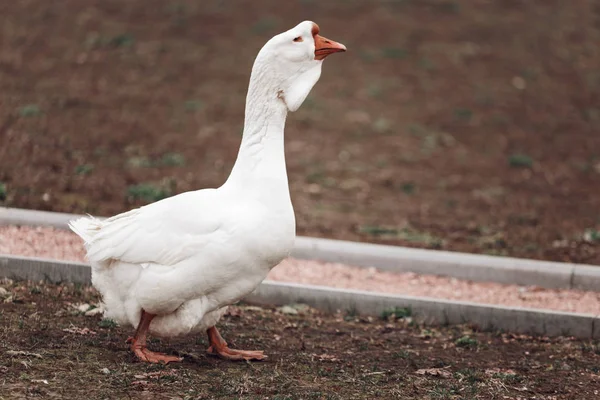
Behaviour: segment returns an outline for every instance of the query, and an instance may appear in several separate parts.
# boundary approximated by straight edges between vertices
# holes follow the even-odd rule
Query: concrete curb
[[[413,316],[426,324],[449,325],[469,323],[477,325],[480,329],[489,331],[500,330],[546,336],[571,336],[590,339],[600,337],[600,317],[592,315],[524,308],[513,308],[468,302],[463,302],[432,298],[383,294],[363,291],[338,289],[308,285],[265,281],[245,300],[259,304],[270,305],[281,305],[293,303],[303,303],[324,311],[333,312],[340,310],[352,311],[360,315],[370,315],[379,316],[384,311],[395,307],[411,309]]]
[[[9,278],[15,280],[46,281],[53,283],[73,282],[74,283],[91,284],[91,268],[88,264],[60,261],[49,259],[26,257],[3,255],[0,254],[0,277]]]
[[[412,272],[423,274],[444,275],[466,280],[494,282],[507,284],[532,285],[548,288],[573,288],[575,265],[561,263],[453,252],[410,248],[324,239],[297,237],[296,246],[291,255],[297,258],[319,260],[366,267],[370,266],[393,272]],[[590,285],[588,280],[577,280],[580,289],[600,291],[600,285]],[[600,267],[586,266],[586,273],[600,278]]]
[[[37,226],[49,226],[61,229],[68,229],[68,222],[71,220],[82,216],[82,215],[63,213],[44,211],[0,207],[0,225],[14,225]]]
[[[268,305],[281,305],[293,303],[304,303],[327,312],[341,310],[351,311],[360,315],[369,315],[378,316],[385,310],[389,310],[395,307],[411,309],[414,318],[427,324],[459,324],[468,323],[475,324],[484,330],[504,330],[522,333],[551,336],[572,336],[584,339],[600,338],[600,320],[598,316],[533,309],[515,308],[421,297],[380,294],[364,291],[335,289],[327,287],[265,281],[244,300],[254,303]],[[0,276],[18,280],[47,281],[55,283],[68,282],[91,283],[91,269],[89,265],[78,263],[69,263],[52,260],[10,256],[0,256]]]
[[[363,267],[373,267],[394,272],[412,272],[420,274],[431,274],[449,276],[460,279],[522,285],[532,285],[548,288],[564,288],[594,291],[600,291],[600,266],[552,262],[504,257],[500,257],[454,252],[408,248],[402,247],[305,237],[297,237],[295,246],[291,256],[296,258],[336,262]],[[9,208],[0,208],[0,225],[5,224],[40,226],[51,226],[65,230],[69,220],[77,218],[81,215]]]

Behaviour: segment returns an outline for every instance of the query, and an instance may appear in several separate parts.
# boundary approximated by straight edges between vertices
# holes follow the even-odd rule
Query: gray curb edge
[[[390,295],[354,290],[346,290],[299,284],[264,281],[254,292],[244,299],[249,302],[267,305],[281,305],[293,303],[304,303],[326,312],[349,311],[362,315],[379,315],[384,311],[396,307],[411,308],[414,318],[428,324],[474,324],[484,330],[502,330],[530,334],[552,336],[571,336],[583,339],[600,339],[600,320],[599,316],[532,309],[506,307],[421,297]],[[0,276],[17,280],[46,281],[57,283],[64,282],[91,283],[91,267],[85,264],[61,262],[54,260],[0,255]]]
[[[541,261],[453,252],[421,249],[306,237],[297,237],[291,256],[297,258],[341,263],[363,267],[373,267],[394,272],[409,272],[440,275],[475,281],[497,282],[505,284],[532,285],[548,288],[564,288],[595,291],[600,291],[600,266]],[[61,229],[67,229],[68,221],[82,216],[81,215],[0,207],[0,225],[9,225],[50,226]]]

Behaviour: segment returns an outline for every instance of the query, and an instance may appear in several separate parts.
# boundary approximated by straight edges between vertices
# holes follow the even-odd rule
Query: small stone
[[[552,242],[552,247],[557,248],[561,248],[570,246],[568,240],[556,240]]]
[[[304,314],[310,311],[310,306],[306,304],[302,303],[294,303],[296,304],[291,304],[290,307],[291,307],[298,311],[299,314]]]
[[[283,314],[293,315],[297,315],[298,314],[298,310],[290,306],[286,305],[279,308],[278,311],[282,313]]]
[[[8,290],[2,287],[0,287],[0,298],[3,298],[8,296],[9,294]]]
[[[515,76],[512,80],[512,83],[515,88],[519,90],[524,90],[526,87],[526,83],[525,79],[519,76]]]
[[[101,371],[101,372],[105,374],[109,374],[110,372],[110,370],[109,369],[105,367],[106,368],[102,368]]]
[[[313,184],[309,184],[307,188],[307,191],[312,194],[317,194],[321,193],[321,186],[315,183],[311,183]]]

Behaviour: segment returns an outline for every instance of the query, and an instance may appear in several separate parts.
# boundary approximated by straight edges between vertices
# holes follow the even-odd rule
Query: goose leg
[[[151,322],[155,315],[146,312],[142,310],[141,318],[135,333],[134,336],[127,339],[127,343],[130,343],[130,348],[139,360],[141,361],[153,363],[158,363],[162,362],[166,364],[170,362],[181,362],[182,358],[171,356],[161,353],[153,352],[147,349],[146,344],[146,335]]]
[[[207,354],[215,355],[221,358],[229,360],[262,360],[268,357],[261,351],[253,351],[237,350],[229,348],[226,341],[221,336],[217,329],[213,326],[207,330],[210,346],[207,350]]]

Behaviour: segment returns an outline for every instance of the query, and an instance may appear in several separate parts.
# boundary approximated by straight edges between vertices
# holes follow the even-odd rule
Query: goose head
[[[320,30],[318,25],[311,21],[304,21],[291,29],[275,36],[266,43],[260,51],[256,59],[253,69],[253,74],[260,75],[269,81],[267,87],[275,96],[284,102],[288,110],[293,112],[298,109],[320,77],[323,60],[330,54],[346,51],[346,47],[342,44],[326,38],[319,34]]]

